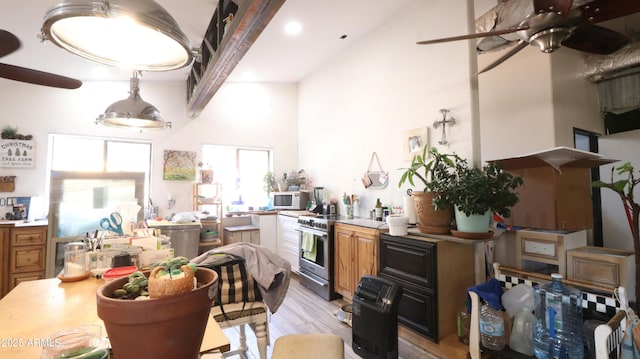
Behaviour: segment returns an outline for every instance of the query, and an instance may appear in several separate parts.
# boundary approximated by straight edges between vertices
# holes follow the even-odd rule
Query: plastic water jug
[[[530,307],[530,310],[534,308],[533,288],[529,285],[525,284],[519,284],[504,292],[501,298],[501,302],[503,306],[508,313],[510,317],[513,317],[521,311],[524,306]]]
[[[536,319],[534,315],[532,314],[529,306],[524,306],[521,311],[516,314],[513,323],[512,331],[510,337],[509,347],[513,350],[528,356],[532,356],[534,353],[533,346],[534,334],[534,330]]]
[[[580,359],[584,358],[583,338],[582,295],[580,290],[562,285],[562,274],[552,274],[552,282],[538,287],[534,289],[536,325],[534,344],[534,355],[539,359],[555,358],[562,359]]]

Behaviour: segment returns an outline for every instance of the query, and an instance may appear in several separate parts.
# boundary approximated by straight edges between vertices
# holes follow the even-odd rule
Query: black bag
[[[257,282],[246,269],[245,263],[245,259],[231,254],[217,253],[207,259],[207,263],[199,265],[216,271],[219,277],[218,284],[218,292],[213,305],[219,305],[224,316],[228,320],[230,319],[225,312],[223,305],[233,303],[243,303],[242,312],[247,302],[261,301],[262,297]]]

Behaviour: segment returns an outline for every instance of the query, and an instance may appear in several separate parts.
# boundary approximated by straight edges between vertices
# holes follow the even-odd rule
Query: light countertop
[[[16,220],[0,220],[0,226],[26,227],[37,226],[47,226],[49,221],[45,220],[34,221]]]

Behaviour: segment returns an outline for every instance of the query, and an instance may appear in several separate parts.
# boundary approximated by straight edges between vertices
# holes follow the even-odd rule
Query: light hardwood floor
[[[345,359],[352,359],[361,358],[351,349],[351,342],[352,328],[337,320],[335,314],[346,301],[340,299],[328,302],[299,284],[297,277],[293,274],[286,297],[277,312],[271,315],[269,325],[271,344],[268,348],[268,355],[270,359],[273,344],[278,337],[289,334],[306,333],[333,333],[343,337],[345,344]],[[436,344],[418,335],[410,330],[400,326],[399,355],[400,359],[466,358],[467,347],[458,342],[455,334],[442,340],[440,344]],[[247,329],[247,341],[249,348],[248,359],[259,359],[255,336],[251,330]],[[238,346],[238,328],[229,328],[224,330],[231,343],[232,350]]]

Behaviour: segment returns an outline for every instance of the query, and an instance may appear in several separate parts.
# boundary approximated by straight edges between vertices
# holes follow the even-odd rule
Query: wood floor
[[[289,334],[306,333],[333,333],[343,337],[345,344],[345,359],[352,359],[361,358],[351,349],[351,327],[337,320],[335,314],[341,306],[348,303],[341,299],[328,302],[299,284],[297,276],[293,275],[286,297],[278,311],[271,315],[269,324],[270,338],[271,344],[268,348],[268,357],[271,358],[272,346],[278,337]],[[440,344],[436,344],[418,335],[410,330],[400,326],[399,355],[400,359],[466,358],[467,347],[459,343],[455,335],[445,338]],[[259,359],[255,337],[251,330],[247,328],[247,340],[249,348],[248,359]],[[229,328],[224,330],[231,343],[231,350],[238,347],[238,328]]]

